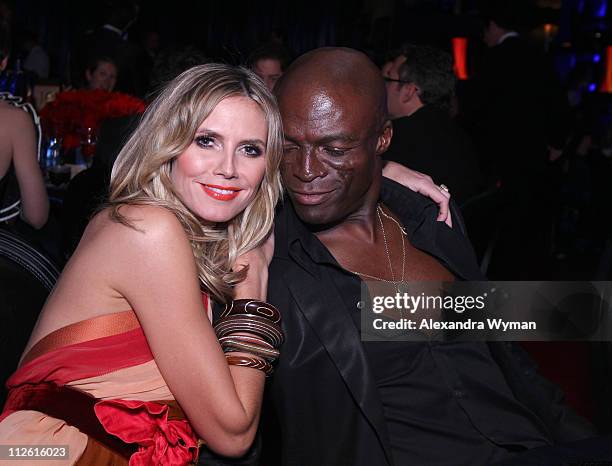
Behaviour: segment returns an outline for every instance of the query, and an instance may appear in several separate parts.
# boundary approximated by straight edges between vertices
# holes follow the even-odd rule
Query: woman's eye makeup
[[[214,138],[210,136],[206,135],[200,135],[195,138],[195,141],[198,146],[205,148],[212,147],[214,144]]]
[[[259,145],[248,144],[243,147],[245,154],[251,157],[257,157],[262,155],[264,151],[262,147],[258,146]]]
[[[244,141],[246,142],[238,147],[238,150],[245,155],[249,157],[259,157],[265,153],[265,148],[263,145]],[[213,135],[202,134],[195,137],[195,142],[198,147],[205,149],[218,147],[221,148],[222,144],[219,139]]]

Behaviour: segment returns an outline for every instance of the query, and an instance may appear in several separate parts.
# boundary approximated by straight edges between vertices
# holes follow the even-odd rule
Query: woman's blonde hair
[[[255,74],[244,68],[220,64],[205,64],[187,70],[170,82],[147,108],[138,127],[120,152],[112,170],[109,202],[113,220],[132,226],[120,212],[120,206],[127,204],[162,206],[172,211],[181,222],[190,240],[203,289],[222,303],[232,298],[232,286],[244,278],[245,271],[230,271],[237,257],[260,244],[268,235],[273,225],[274,209],[282,191],[279,169],[282,152],[282,124],[275,98]],[[181,201],[174,188],[170,176],[173,161],[193,142],[197,129],[222,100],[233,96],[248,97],[258,104],[266,118],[268,130],[266,149],[266,171],[262,182],[254,198],[245,210],[225,224],[211,224],[198,218]]]

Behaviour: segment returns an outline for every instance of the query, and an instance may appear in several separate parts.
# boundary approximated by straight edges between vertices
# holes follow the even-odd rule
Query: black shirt
[[[492,464],[509,457],[511,451],[518,451],[551,444],[539,420],[515,399],[485,343],[456,342],[452,343],[417,343],[401,341],[364,341],[363,345],[374,377],[382,404],[395,464],[436,465],[449,464],[449,452],[461,460],[453,464],[479,465]],[[499,431],[505,430],[507,436],[514,436],[516,444],[501,446],[480,433],[457,401],[466,396],[466,385],[479,395],[473,402],[478,403],[481,417],[497,421]],[[357,329],[361,328],[361,309],[349,305],[355,298],[355,285],[360,286],[360,279],[345,273],[333,273],[333,282],[351,310],[351,317]],[[382,192],[381,199],[392,211],[403,210],[388,193],[394,187],[388,186]],[[332,264],[341,269],[335,260],[331,259]],[[415,235],[408,230],[410,238]]]
[[[367,355],[375,377],[389,431],[395,465],[414,464],[450,464],[449,451],[458,459],[454,464],[479,465],[491,464],[509,457],[512,452],[551,444],[539,420],[514,397],[485,343],[452,343],[364,342]],[[514,444],[497,445],[492,438],[483,435],[473,423],[469,415],[456,400],[476,395],[470,402],[478,404],[478,415],[496,424],[496,428],[505,437],[514,436]]]
[[[426,105],[409,116],[393,120],[393,135],[390,146],[383,156],[385,160],[395,161],[412,169],[428,174],[438,183],[445,183],[449,188],[455,201],[461,206],[467,200],[483,191],[485,186],[483,177],[478,166],[475,150],[468,136],[463,130],[446,112],[431,105]]]

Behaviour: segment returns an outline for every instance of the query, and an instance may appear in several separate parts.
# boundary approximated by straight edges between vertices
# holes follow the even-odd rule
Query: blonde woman
[[[253,72],[216,63],[191,68],[172,81],[146,111],[139,126],[121,152],[112,172],[110,205],[94,217],[45,306],[24,353],[19,369],[8,381],[10,392],[0,423],[0,439],[3,444],[58,445],[44,454],[58,458],[64,453],[62,464],[185,464],[197,459],[197,448],[202,442],[221,455],[241,456],[252,443],[258,423],[264,381],[281,340],[278,311],[264,303],[272,245],[273,210],[282,190],[278,170],[282,147],[281,120],[273,97]],[[236,300],[216,333],[206,313],[210,311],[209,297],[221,303]],[[23,451],[13,450],[16,461]]]

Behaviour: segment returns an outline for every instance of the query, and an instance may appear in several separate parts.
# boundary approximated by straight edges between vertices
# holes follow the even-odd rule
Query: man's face
[[[266,86],[270,90],[272,90],[277,81],[282,75],[282,69],[280,61],[276,59],[272,58],[265,58],[256,61],[253,67],[253,70],[264,82]]]
[[[352,92],[342,92],[341,88],[335,89],[333,94],[318,88],[305,86],[301,89],[284,90],[279,97],[279,104],[282,116],[285,136],[284,155],[281,165],[281,173],[290,198],[300,219],[309,224],[326,225],[337,223],[363,207],[367,193],[372,189],[376,171],[377,156],[386,150],[391,130],[387,126],[383,137],[373,106],[364,104],[366,100]]]
[[[403,115],[403,110],[401,106],[401,91],[403,84],[395,81],[386,81],[387,97],[387,106],[388,112],[391,118],[397,118]],[[405,56],[401,55],[393,60],[388,62],[383,66],[382,71],[383,77],[397,80],[399,77],[399,69],[406,60]]]

